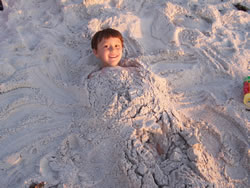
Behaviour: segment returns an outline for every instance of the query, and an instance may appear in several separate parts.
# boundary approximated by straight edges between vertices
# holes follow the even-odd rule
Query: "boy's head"
[[[117,66],[120,61],[122,57],[123,43],[123,38],[121,33],[114,29],[108,28],[97,32],[93,37],[91,43],[91,45],[94,55],[102,61],[104,67],[109,66]]]

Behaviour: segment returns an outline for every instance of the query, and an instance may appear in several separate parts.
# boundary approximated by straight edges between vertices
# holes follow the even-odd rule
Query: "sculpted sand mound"
[[[188,119],[173,109],[168,94],[170,90],[166,81],[143,69],[115,67],[117,68],[106,68],[93,74],[91,78],[86,81],[90,105],[87,112],[77,116],[77,125],[71,127],[71,134],[62,142],[61,146],[56,152],[52,152],[46,159],[50,165],[51,171],[57,174],[49,181],[50,185],[62,184],[70,186],[95,187],[126,187],[130,188],[137,187],[183,187],[187,186],[200,187],[224,187],[228,185],[227,172],[221,173],[221,168],[225,168],[225,162],[221,161],[229,153],[221,148],[226,148],[226,142],[223,143],[220,131],[213,125],[203,122],[198,122]],[[242,165],[247,163],[246,144],[241,140],[241,153],[244,153],[241,160]],[[244,180],[247,175],[246,171],[238,177]],[[239,154],[234,148],[236,159]],[[240,142],[236,140],[230,142]]]
[[[2,151],[6,150],[6,145],[14,144],[15,148],[8,148],[8,154],[4,156],[4,161],[0,164],[5,171],[11,173],[5,184],[9,186],[15,186],[25,180],[25,188],[35,182],[46,182],[47,187],[55,186],[107,188],[114,187],[126,187],[130,188],[139,187],[183,187],[187,186],[200,187],[207,187],[246,186],[248,179],[248,150],[247,135],[241,125],[236,122],[220,109],[213,109],[208,106],[197,115],[207,121],[197,121],[186,117],[176,110],[175,102],[176,98],[168,82],[164,79],[143,68],[126,67],[128,68],[116,67],[114,68],[106,68],[92,74],[91,79],[84,79],[84,83],[79,86],[68,86],[45,75],[46,69],[32,69],[29,74],[33,81],[38,80],[40,84],[35,85],[41,89],[33,88],[31,81],[27,76],[22,77],[23,73],[19,73],[20,82],[6,82],[1,88],[3,93],[2,98],[8,95],[17,96],[11,105],[7,106],[2,110],[6,114],[1,118],[15,114],[20,114],[20,118],[15,121],[19,122],[19,128],[11,130],[6,128],[1,147]],[[33,106],[33,111],[28,113],[21,109],[27,109]],[[212,121],[210,117],[214,117],[216,112],[218,117]],[[27,135],[33,135],[20,143]],[[44,86],[50,86],[51,90],[44,89]],[[11,165],[16,165],[12,174]],[[16,106],[16,111],[11,109]],[[228,126],[228,130],[223,127]],[[29,126],[31,130],[27,132]]]

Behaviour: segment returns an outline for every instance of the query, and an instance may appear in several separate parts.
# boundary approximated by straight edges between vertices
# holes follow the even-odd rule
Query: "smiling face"
[[[122,57],[122,49],[123,49],[121,40],[118,38],[114,37],[110,37],[108,38],[104,38],[98,43],[97,48],[98,49],[93,49],[93,51],[96,57],[100,59],[102,62],[104,67],[110,67],[117,66],[119,63]]]

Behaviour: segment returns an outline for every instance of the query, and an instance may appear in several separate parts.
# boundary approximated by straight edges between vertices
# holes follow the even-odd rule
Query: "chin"
[[[111,67],[118,66],[119,62],[109,62],[111,63],[106,63],[106,65]]]
[[[113,67],[118,66],[118,63],[108,63],[104,64],[104,67]]]

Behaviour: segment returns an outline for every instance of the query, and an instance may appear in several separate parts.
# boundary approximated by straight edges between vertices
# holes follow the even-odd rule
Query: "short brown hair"
[[[123,48],[123,38],[121,33],[117,30],[110,28],[106,28],[108,29],[104,29],[100,31],[96,32],[91,41],[91,45],[92,49],[93,49],[97,50],[97,46],[100,41],[104,38],[106,39],[111,37],[118,38],[121,40],[122,46]]]

